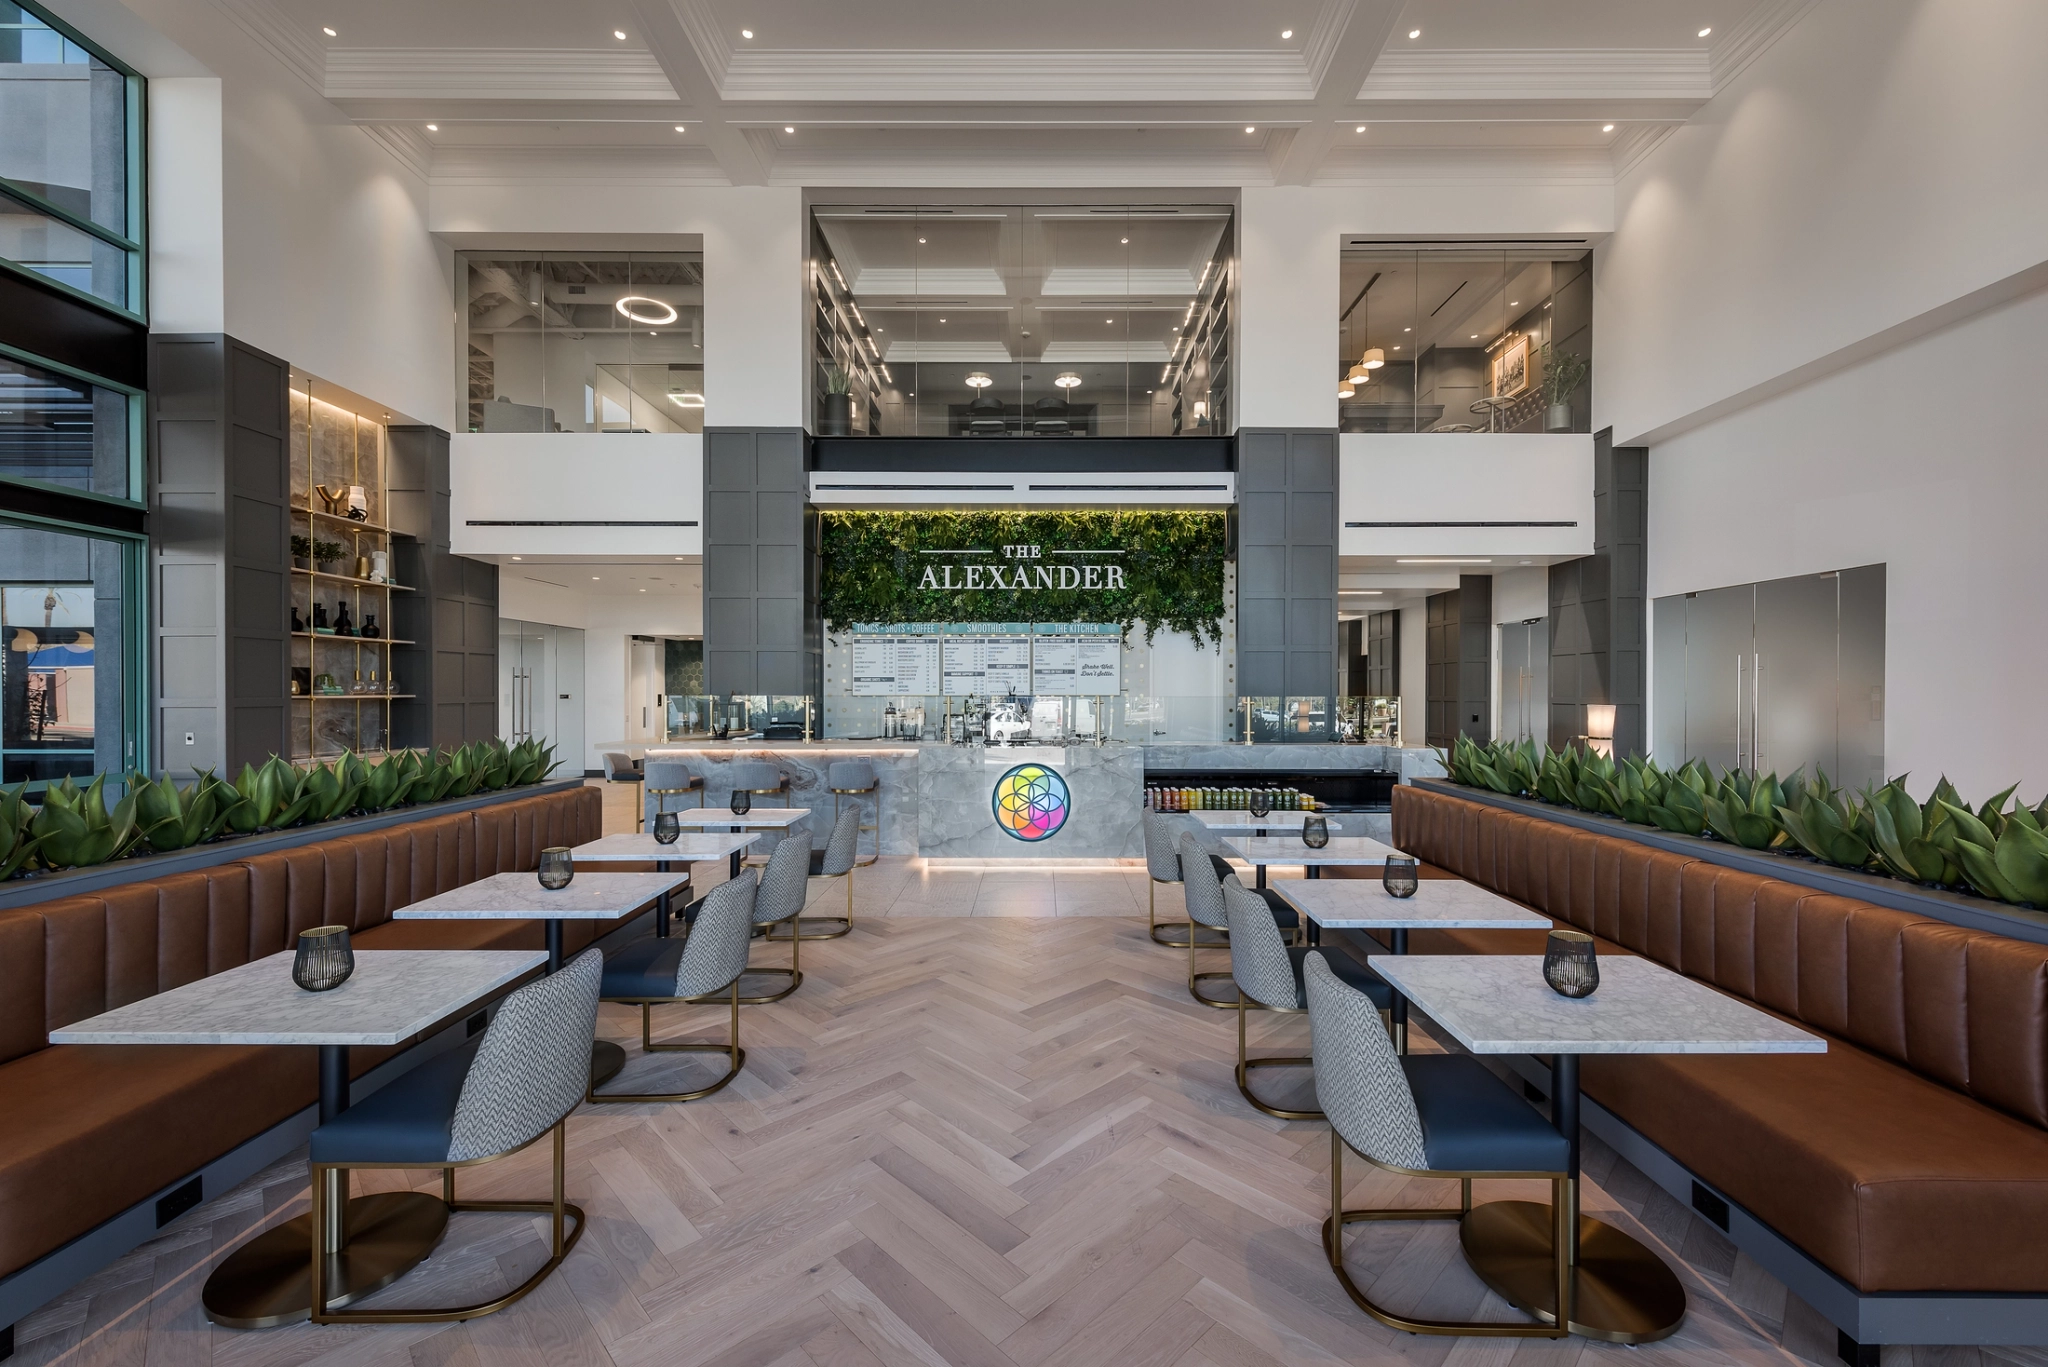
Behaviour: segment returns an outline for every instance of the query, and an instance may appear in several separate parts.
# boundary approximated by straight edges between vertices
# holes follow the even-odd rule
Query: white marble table
[[[1267,886],[1266,867],[1270,864],[1304,864],[1308,879],[1319,879],[1321,867],[1383,864],[1388,857],[1400,855],[1401,851],[1379,841],[1365,837],[1332,835],[1325,847],[1318,849],[1309,848],[1297,834],[1283,837],[1240,836],[1222,841],[1226,849],[1255,866],[1257,887]]]
[[[566,920],[612,920],[632,912],[689,881],[687,873],[577,873],[567,887],[553,891],[541,886],[535,873],[500,873],[393,911],[393,919],[537,919],[545,922],[550,973],[562,964],[562,922]]]
[[[1580,1163],[1580,1057],[1585,1054],[1761,1054],[1826,1052],[1826,1040],[1645,958],[1618,956],[1599,959],[1599,988],[1588,998],[1569,1000],[1550,990],[1542,975],[1542,957],[1513,955],[1375,956],[1375,971],[1472,1054],[1550,1054],[1552,1121],[1569,1142],[1570,1199],[1576,1204]],[[1565,1314],[1572,1332],[1619,1342],[1647,1342],[1670,1334],[1684,1314],[1686,1297],[1677,1279],[1654,1253],[1617,1228],[1574,1212],[1574,1306]],[[1508,1201],[1477,1206],[1461,1225],[1461,1244],[1476,1272],[1504,1298],[1552,1321],[1557,1313],[1546,1267],[1552,1212],[1536,1203]]]
[[[546,962],[538,951],[357,950],[351,979],[327,993],[306,992],[291,980],[294,953],[287,950],[50,1032],[53,1044],[298,1045],[318,1048],[319,1121],[327,1124],[349,1105],[349,1047],[398,1045],[506,987]],[[436,1197],[418,1192],[384,1193],[349,1200],[346,1171],[329,1170],[326,1209],[343,1214],[322,1231],[322,1250],[330,1259],[330,1304],[344,1305],[389,1284],[428,1255],[444,1230],[449,1209]],[[307,1214],[268,1230],[231,1253],[209,1277],[201,1297],[209,1319],[226,1327],[257,1328],[306,1319],[311,1305],[312,1226]]]
[[[660,873],[669,873],[676,862],[689,863],[731,858],[731,876],[737,876],[742,852],[761,838],[759,834],[727,833],[681,835],[665,846],[648,833],[611,835],[570,849],[575,863],[653,862]],[[663,938],[670,934],[671,892],[665,891],[656,898],[656,935]]]
[[[1407,955],[1410,929],[1551,929],[1552,921],[1478,885],[1454,879],[1419,879],[1414,896],[1396,899],[1378,881],[1348,879],[1344,880],[1286,880],[1274,885],[1278,895],[1309,921],[1325,929],[1391,930],[1391,951],[1397,955]],[[1397,991],[1390,1014],[1397,1052],[1407,1053],[1407,999]]]
[[[1264,836],[1270,831],[1298,832],[1308,816],[1324,816],[1334,837],[1346,827],[1346,817],[1351,816],[1353,827],[1362,826],[1361,814],[1276,810],[1263,817],[1256,816],[1247,810],[1198,810],[1173,814],[1188,816],[1213,833]]]
[[[756,807],[744,814],[737,814],[715,808],[705,808],[672,813],[683,828],[737,832],[748,830],[786,830],[810,816],[809,808]]]

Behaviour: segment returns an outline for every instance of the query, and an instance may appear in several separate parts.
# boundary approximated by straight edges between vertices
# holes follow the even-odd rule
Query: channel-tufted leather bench
[[[591,841],[601,833],[602,797],[594,788],[580,786],[309,844],[0,913],[0,1277],[10,1274],[292,1116],[315,1100],[315,1073],[304,1050],[268,1047],[190,1046],[50,1046],[48,1031],[290,947],[311,925],[344,924],[359,948],[541,948],[542,928],[532,921],[391,921],[391,910],[495,873],[536,868],[542,847]],[[571,921],[565,927],[565,950],[572,954],[617,923]],[[355,1049],[350,1064],[358,1077],[399,1050]]]
[[[1599,937],[1601,952],[1642,954],[1829,1037],[1826,1055],[1586,1057],[1581,1080],[1586,1094],[1860,1292],[2048,1292],[2048,1002],[2048,947],[1948,924],[1411,785],[1393,792],[1393,843],[1424,861]],[[1543,932],[1450,931],[1412,934],[1412,953],[1541,953]]]

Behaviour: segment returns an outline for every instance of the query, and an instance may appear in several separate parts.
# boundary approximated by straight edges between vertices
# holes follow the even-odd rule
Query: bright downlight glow
[[[681,408],[692,409],[702,409],[705,404],[703,394],[684,391],[686,392],[672,393],[668,396],[671,402]]]
[[[1070,390],[1081,385],[1081,378],[1077,373],[1069,371],[1059,373],[1054,381],[1055,385],[1064,390]]]
[[[624,296],[614,304],[617,311],[633,321],[644,324],[665,325],[677,321],[679,314],[673,306],[659,300],[644,296]],[[663,310],[660,314],[636,311],[634,305],[646,306],[650,310]]]
[[[966,385],[977,390],[983,389],[992,385],[992,378],[984,372],[975,371],[968,374],[965,378]]]
[[[1365,369],[1370,370],[1382,367],[1385,363],[1385,357],[1382,349],[1375,347],[1365,351],[1361,359],[1361,363]]]

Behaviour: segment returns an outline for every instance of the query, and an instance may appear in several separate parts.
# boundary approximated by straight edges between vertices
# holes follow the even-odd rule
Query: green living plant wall
[[[991,512],[832,512],[821,515],[823,618],[833,630],[866,623],[1015,621],[1120,623],[1126,631],[1142,621],[1148,635],[1163,627],[1214,645],[1222,641],[1224,563],[1227,558],[1227,521],[1222,512]],[[987,563],[1004,564],[1002,547],[1039,546],[1048,557],[1055,551],[1120,552],[1113,561],[1124,568],[1120,588],[974,589],[927,587],[926,567],[961,561],[926,553],[985,549]]]
[[[1820,770],[1813,778],[1730,770],[1718,775],[1697,759],[1669,771],[1646,758],[1613,759],[1573,747],[1554,752],[1531,741],[1479,744],[1460,736],[1444,762],[1452,782],[1619,818],[1625,821],[1955,891],[1969,891],[2010,904],[2048,911],[2048,797],[2032,808],[2013,800],[2016,784],[1973,809],[1944,777],[1923,802],[1907,793],[1905,775],[1860,793],[1836,788]]]
[[[227,836],[306,825],[540,782],[557,767],[552,748],[531,740],[512,745],[496,740],[473,743],[435,754],[400,750],[372,764],[351,753],[302,768],[275,756],[260,768],[246,764],[232,784],[206,771],[184,786],[134,773],[126,793],[110,808],[105,799],[106,774],[82,789],[69,777],[44,789],[40,805],[28,801],[25,783],[0,791],[0,880],[35,871],[96,866],[127,855],[175,851]]]

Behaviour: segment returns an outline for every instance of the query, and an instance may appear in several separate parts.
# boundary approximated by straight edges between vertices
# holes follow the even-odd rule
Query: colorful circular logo
[[[992,809],[999,827],[1012,837],[1024,842],[1035,842],[1047,839],[1062,828],[1069,815],[1070,797],[1068,786],[1056,772],[1037,764],[1023,764],[1010,769],[997,780],[992,793]]]

